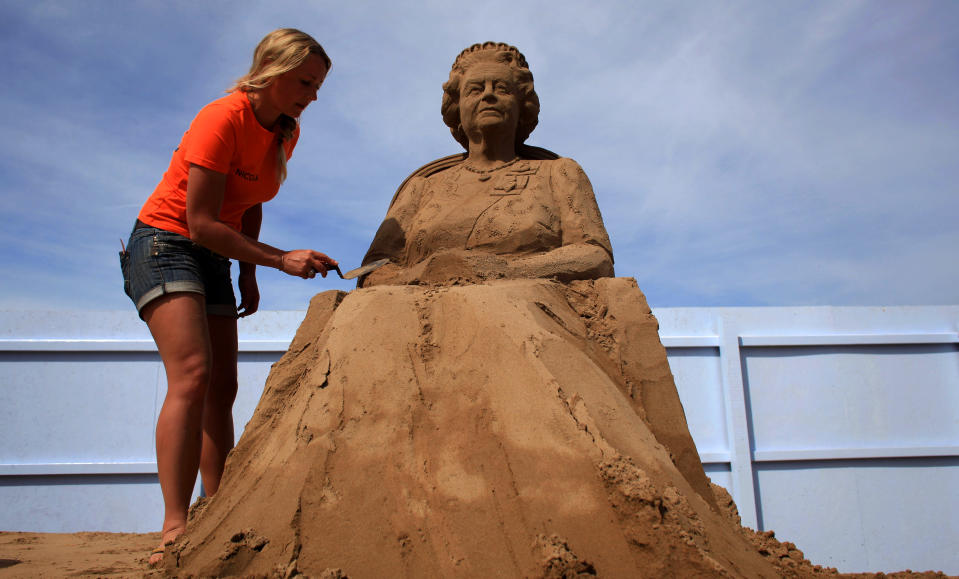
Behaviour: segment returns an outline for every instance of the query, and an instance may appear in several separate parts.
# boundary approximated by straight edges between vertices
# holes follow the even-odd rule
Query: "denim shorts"
[[[144,307],[152,301],[164,295],[177,292],[199,293],[205,296],[207,314],[224,316],[237,317],[237,306],[230,273],[231,263],[228,259],[198,245],[182,235],[148,226],[144,227],[139,224],[132,232],[125,250],[120,255],[125,291],[134,303],[141,318]]]

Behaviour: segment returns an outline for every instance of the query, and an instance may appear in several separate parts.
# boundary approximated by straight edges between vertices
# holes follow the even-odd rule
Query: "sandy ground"
[[[0,578],[27,577],[140,577],[150,575],[147,560],[151,549],[159,543],[159,533],[135,534],[91,532],[67,534],[12,532],[0,532]]]
[[[159,577],[162,573],[148,569],[147,560],[150,550],[159,542],[159,533],[137,534],[90,532],[70,534],[12,532],[0,532],[0,578],[69,577]],[[933,572],[900,572],[885,574],[849,574],[831,575],[850,579],[867,578],[887,578],[896,579],[919,578],[948,578],[949,576]]]

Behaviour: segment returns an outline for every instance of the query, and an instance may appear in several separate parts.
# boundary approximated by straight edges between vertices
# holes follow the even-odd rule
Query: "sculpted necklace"
[[[464,162],[462,165],[466,170],[479,175],[478,180],[481,181],[487,181],[492,177],[492,173],[512,165],[519,161],[520,159],[518,156],[507,162],[492,168],[483,170],[472,167]]]

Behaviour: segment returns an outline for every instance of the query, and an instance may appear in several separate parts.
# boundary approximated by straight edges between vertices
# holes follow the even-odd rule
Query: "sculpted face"
[[[459,107],[462,127],[469,138],[489,130],[503,130],[515,133],[519,118],[519,109],[520,105],[516,87],[510,67],[506,64],[491,62],[481,62],[471,65],[463,77],[460,88]]]

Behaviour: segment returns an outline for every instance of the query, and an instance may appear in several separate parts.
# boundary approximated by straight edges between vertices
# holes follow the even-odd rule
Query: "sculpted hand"
[[[496,255],[479,251],[459,250],[451,250],[439,253],[435,253],[422,262],[411,268],[411,279],[426,284],[444,283],[453,280],[468,281],[472,282],[505,277],[507,266],[506,260]]]
[[[514,259],[508,266],[508,277],[517,278],[551,278],[566,282],[579,279],[597,279],[601,277],[614,277],[614,270],[611,255],[601,246],[587,242],[567,245],[550,251]]]
[[[407,283],[407,277],[408,270],[392,263],[389,263],[362,277],[360,281],[360,287],[370,287],[378,285],[403,285]]]
[[[300,250],[294,250],[284,253],[281,257],[280,270],[287,274],[297,276],[306,279],[314,278],[318,272],[325,278],[329,269],[339,264],[337,261],[320,252],[304,249]]]

